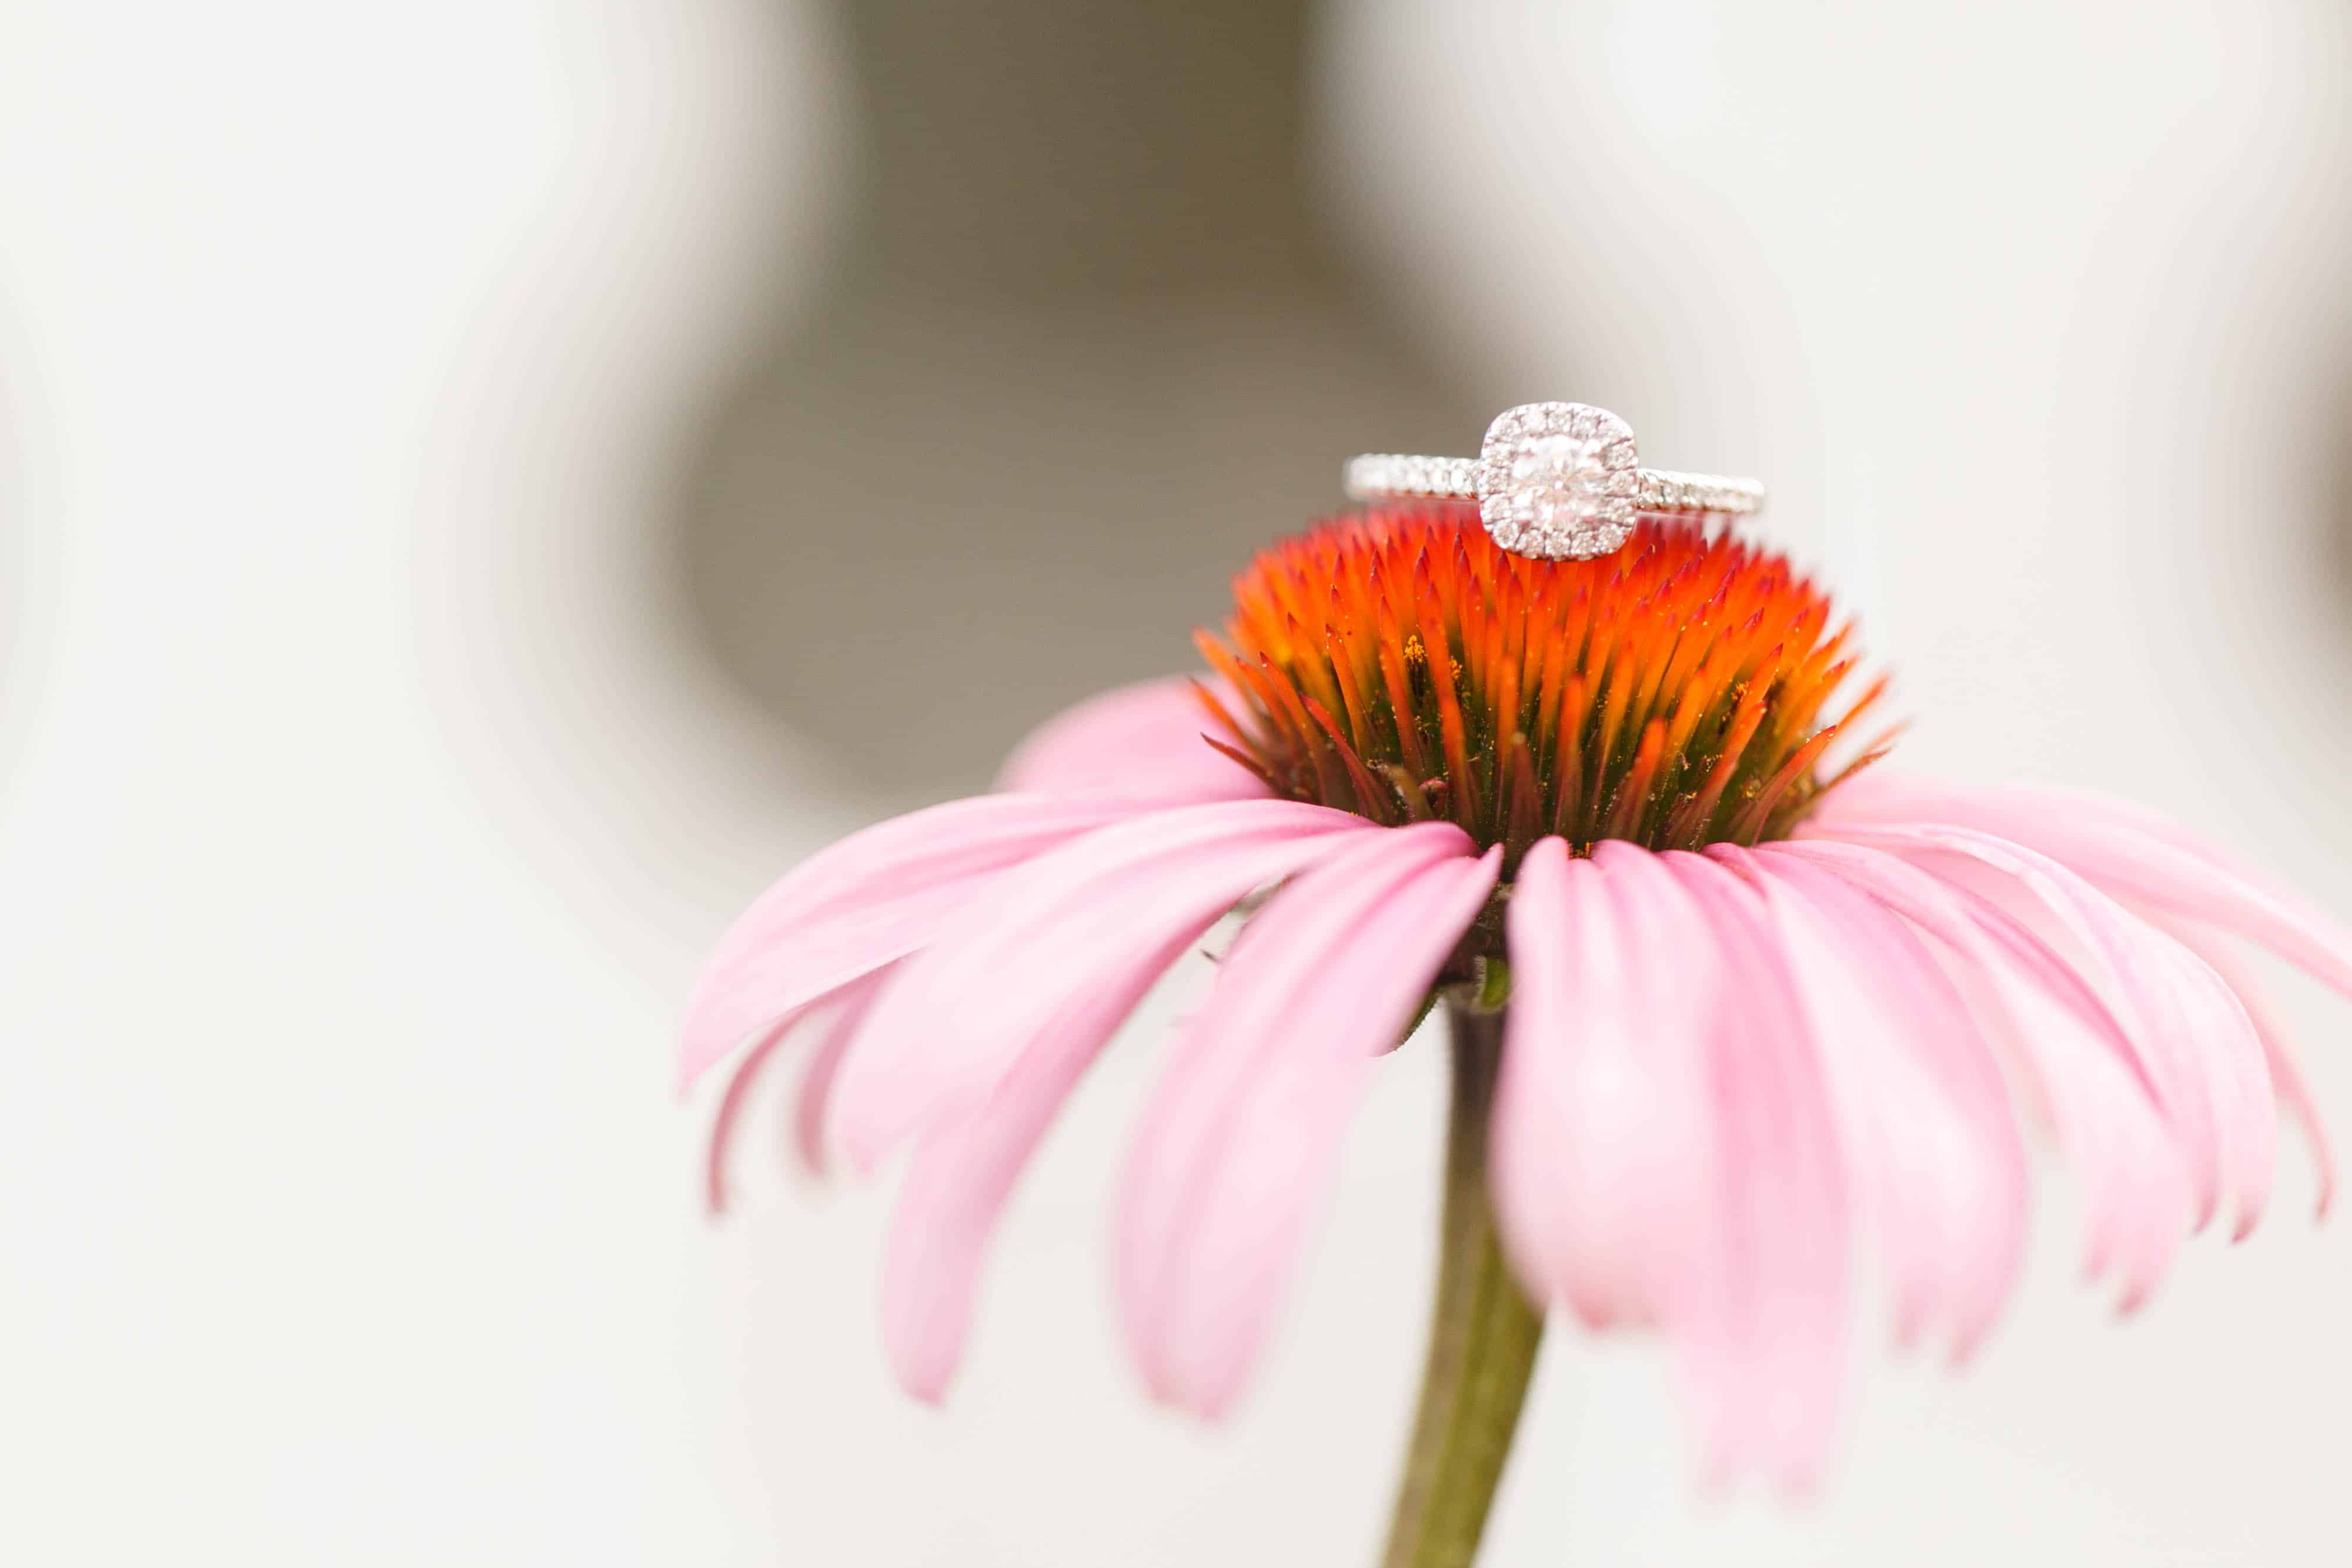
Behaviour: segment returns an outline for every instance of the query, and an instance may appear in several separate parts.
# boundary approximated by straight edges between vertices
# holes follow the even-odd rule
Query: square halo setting
[[[1613,553],[1633,533],[1639,486],[1639,460],[1632,431],[1622,418],[1603,409],[1573,402],[1550,402],[1515,406],[1496,417],[1485,436],[1476,470],[1482,522],[1497,546],[1540,559],[1589,559]]]

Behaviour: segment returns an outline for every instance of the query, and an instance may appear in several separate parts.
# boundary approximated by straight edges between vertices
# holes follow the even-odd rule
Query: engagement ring
[[[1452,497],[1478,500],[1484,527],[1500,549],[1539,559],[1590,559],[1612,553],[1622,545],[1643,513],[1747,514],[1760,509],[1765,487],[1754,479],[1642,468],[1632,429],[1620,416],[1603,409],[1572,402],[1549,402],[1515,406],[1492,422],[1476,459],[1379,454],[1359,455],[1345,465],[1345,488],[1350,498]]]

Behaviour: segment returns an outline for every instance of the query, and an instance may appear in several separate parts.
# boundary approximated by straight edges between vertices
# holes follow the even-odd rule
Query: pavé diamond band
[[[1641,513],[1753,513],[1762,507],[1764,486],[1757,480],[1641,468],[1632,429],[1618,415],[1593,406],[1549,401],[1510,408],[1492,422],[1477,459],[1377,454],[1356,456],[1345,467],[1345,487],[1350,498],[1455,497],[1478,500],[1485,527],[1497,546],[1539,559],[1591,559],[1621,549]]]

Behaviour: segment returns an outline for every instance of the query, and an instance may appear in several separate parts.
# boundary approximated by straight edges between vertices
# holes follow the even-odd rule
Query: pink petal
[[[779,1021],[744,1054],[728,1078],[705,1143],[705,1212],[715,1218],[725,1213],[730,1201],[728,1175],[732,1144],[740,1117],[763,1066],[803,1019],[819,1004],[810,1004]]]
[[[1965,975],[1987,993],[2038,1096],[2055,1124],[2060,1145],[2087,1183],[2088,1213],[2085,1269],[2094,1278],[2115,1268],[2126,1306],[2138,1304],[2158,1281],[2187,1228],[2189,1178],[2180,1152],[2127,1037],[2093,991],[2039,937],[1988,899],[1885,850],[1827,841],[1802,840],[1769,846],[1758,853],[1775,862],[1799,860],[1827,867],[1952,950]]]
[[[888,989],[846,1062],[836,1088],[836,1131],[853,1163],[868,1167],[901,1138],[985,1098],[1081,987],[1121,987],[1139,974],[1147,980],[1166,966],[1168,950],[1195,939],[1246,894],[1319,861],[1352,834],[1384,831],[1351,814],[1295,801],[1254,800],[1171,808],[1080,838],[1009,873],[960,913]]]
[[[958,909],[1004,869],[1106,824],[1136,815],[1135,805],[1109,800],[1003,795],[955,801],[885,821],[834,844],[797,867],[763,894],[722,937],[689,1003],[680,1044],[679,1074],[682,1088],[752,1034],[773,1028],[793,1011],[924,946]]]
[[[1755,889],[1732,872],[1701,856],[1674,852],[1660,857],[1694,895],[1706,926],[1692,935],[1692,966],[1720,965],[1723,992],[1711,1021],[1709,1051],[1719,1153],[1719,1252],[1702,1277],[1704,1294],[1679,1328],[1687,1388],[1698,1407],[1711,1472],[1721,1479],[1751,1468],[1768,1470],[1792,1491],[1817,1485],[1833,1443],[1841,1401],[1844,1333],[1848,1317],[1849,1200],[1827,1084],[1796,992],[1792,965]]]
[[[1175,677],[1121,686],[1087,700],[1047,721],[1019,745],[999,776],[998,789],[1066,794],[1105,792],[1169,803],[1258,798],[1269,794],[1265,781],[1207,743],[1208,734],[1232,743],[1201,703],[1192,678]],[[1239,711],[1223,682],[1204,679],[1200,683],[1223,699],[1228,712]]]
[[[921,1136],[898,1197],[886,1253],[882,1303],[886,1351],[901,1385],[919,1398],[940,1399],[963,1354],[986,1248],[1013,1186],[1077,1080],[1159,975],[1193,938],[1190,933],[1168,939],[1141,963],[1078,976],[1065,987],[1058,1009],[984,1100]]]
[[[2167,1115],[2186,1146],[2200,1227],[2226,1198],[2235,1204],[2237,1236],[2251,1230],[2266,1201],[2275,1155],[2276,1110],[2260,1041],[2241,1004],[2206,963],[2050,857],[1976,830],[1943,826],[1853,830],[1854,836],[1882,844],[1910,859],[1942,857],[1989,867],[2006,880],[2004,885],[2053,916],[2092,960],[2104,999],[2132,1041]]]
[[[2104,809],[2148,832],[2159,834],[2177,831],[2161,814],[2137,804],[2084,790],[2021,784],[1968,784],[1915,775],[1897,768],[1881,766],[1865,770],[1827,795],[1808,822],[1833,832],[1845,827],[1952,823],[1990,828],[1988,823],[1969,820],[1979,811],[2013,814],[2020,810],[2052,812],[2063,816]]]
[[[2000,1069],[1970,1019],[1965,1001],[1917,936],[1893,913],[1823,869],[1795,857],[1766,857],[1727,845],[1707,852],[1758,883],[1798,982],[1840,1119],[1853,1190],[1873,1216],[1873,1228],[1894,1278],[1898,1339],[1909,1343],[1934,1320],[1951,1325],[1958,1354],[1965,1355],[1989,1329],[2016,1277],[2024,1239],[2028,1178],[2023,1150]]]
[[[833,1069],[889,972],[886,969],[851,983],[780,1019],[740,1060],[730,1076],[713,1120],[706,1145],[706,1205],[714,1217],[728,1207],[727,1166],[736,1129],[760,1072],[768,1059],[805,1017],[828,1007],[834,1011],[822,1041],[805,1069],[798,1098],[797,1119],[801,1124],[799,1145],[804,1167],[813,1173],[822,1171],[822,1145],[809,1143],[806,1126],[813,1099],[821,1102]]]
[[[2270,1072],[2282,1106],[2300,1128],[2315,1165],[2317,1180],[2316,1215],[2324,1218],[2331,1206],[2336,1180],[2336,1165],[2332,1143],[2296,1054],[2262,999],[2262,989],[2239,957],[2214,936],[2175,920],[2158,920],[2160,925],[2205,960],[2241,999],[2261,1040]]]
[[[1221,1416],[1248,1378],[1296,1264],[1300,1235],[1334,1179],[1345,1131],[1378,1056],[1394,1044],[1498,877],[1501,850],[1474,861],[1469,839],[1452,824],[1430,823],[1363,836],[1278,894],[1226,957],[1209,1001],[1190,1023],[1148,1108],[1129,1165],[1119,1211],[1118,1285],[1130,1343],[1157,1393],[1202,1416]]]
[[[829,1165],[825,1134],[828,1124],[832,1092],[840,1067],[885,985],[897,969],[893,965],[844,988],[843,1002],[803,1069],[793,1103],[793,1145],[802,1169],[813,1177],[825,1175]]]
[[[2082,792],[2018,786],[1963,787],[1866,773],[1830,794],[1823,815],[1823,831],[1834,832],[1840,823],[1880,825],[1942,822],[1978,829],[2050,856],[2108,892],[2134,898],[2188,918],[2220,925],[2270,948],[2346,996],[2352,997],[2352,931],[2263,882],[2261,878],[2160,815],[2135,805]]]
[[[1690,940],[1704,921],[1690,894],[1654,855],[1612,841],[1596,847],[1594,859],[1572,859],[1559,838],[1539,841],[1522,861],[1506,916],[1512,985],[1490,1148],[1490,1185],[1507,1253],[1533,1297],[1569,1303],[1590,1325],[1672,1322],[1696,1302],[1696,1273],[1716,1257],[1716,1196],[1719,1190],[1708,1033],[1717,1004],[1719,974],[1709,949]]]

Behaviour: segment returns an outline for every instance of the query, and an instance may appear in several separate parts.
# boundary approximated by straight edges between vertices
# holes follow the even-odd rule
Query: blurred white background
[[[763,686],[677,542],[715,406],[833,308],[878,122],[900,114],[857,22],[783,0],[493,0],[396,7],[0,3],[0,1560],[32,1563],[1362,1563],[1380,1534],[1417,1366],[1433,1238],[1440,1063],[1405,1052],[1359,1130],[1344,1191],[1266,1385],[1231,1430],[1207,1435],[1151,1411],[1118,1355],[1104,1285],[1104,1189],[1152,1058],[1145,1019],[1034,1170],[997,1251],[973,1358],[944,1414],[901,1402],[881,1365],[871,1315],[884,1192],[804,1193],[771,1176],[730,1225],[703,1226],[694,1191],[701,1116],[668,1097],[668,1034],[703,946],[768,877],[843,828],[992,765],[979,751],[893,775]],[[1839,583],[1905,681],[1912,767],[2095,783],[2163,805],[2351,915],[2352,644],[2352,19],[2336,2],[1925,5],[1370,0],[1318,12],[1304,42],[1306,195],[1362,316],[1253,315],[1219,296],[1220,341],[1310,345],[1323,365],[1397,365],[1399,422],[1561,394],[1619,408],[1660,460],[1768,476],[1773,532]],[[2028,1287],[1979,1364],[1958,1380],[1866,1353],[1840,1473],[1818,1503],[1700,1499],[1655,1357],[1555,1333],[1484,1563],[2319,1564],[2342,1562],[2352,1240],[2307,1225],[2309,1172],[2292,1151],[2271,1220],[2240,1249],[2200,1240],[2147,1313],[2120,1332],[2074,1280],[2071,1191],[2053,1176]],[[1003,728],[1066,695],[926,649],[932,694]],[[2352,1127],[2342,1005],[2289,984],[2322,1103]],[[1257,419],[1251,458],[1321,487],[1342,455]],[[1244,539],[1303,521],[1251,490],[1232,500]],[[882,505],[805,523],[853,541],[891,521]],[[776,570],[830,584],[835,555],[793,542]],[[868,594],[877,642],[926,634]],[[1241,352],[1202,389],[1269,385]],[[1120,621],[1115,571],[1082,614]],[[1028,472],[976,503],[1017,510]]]

